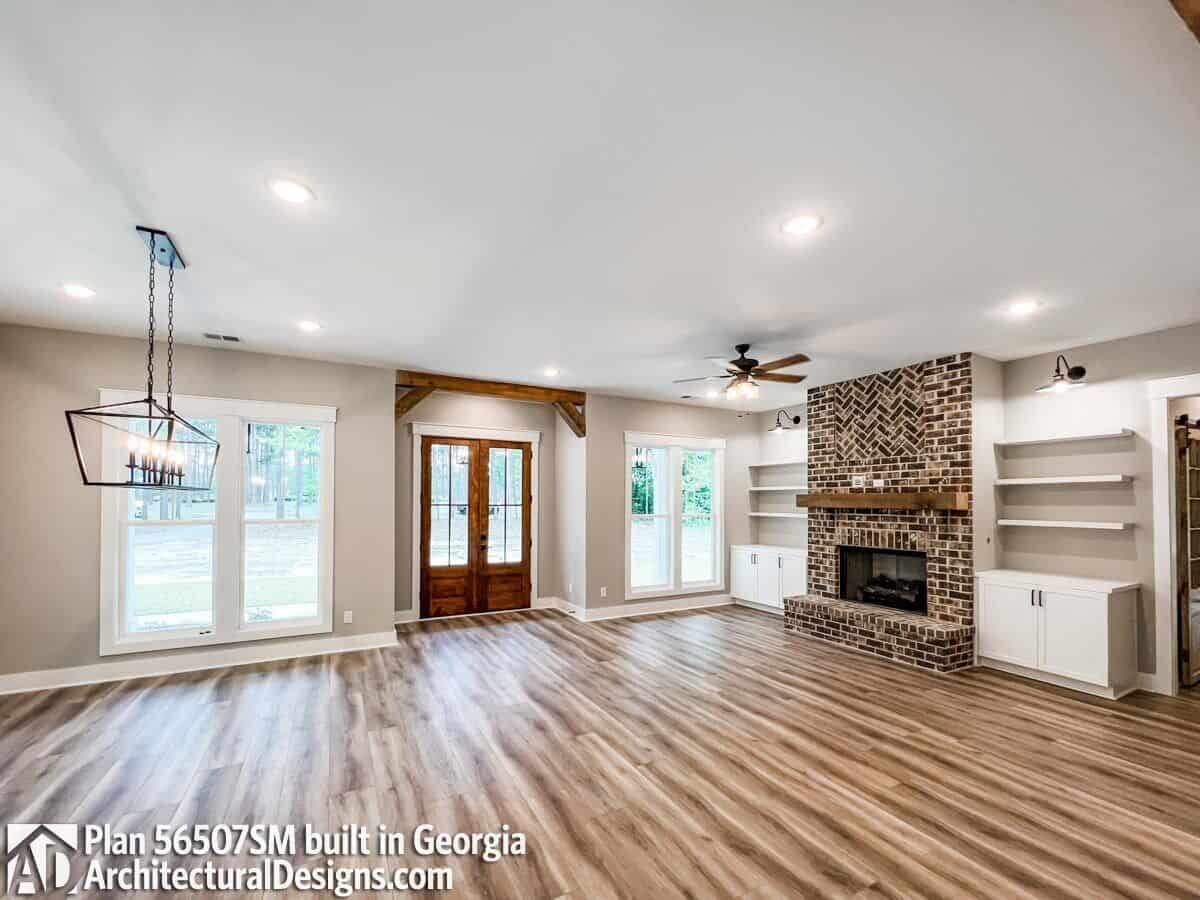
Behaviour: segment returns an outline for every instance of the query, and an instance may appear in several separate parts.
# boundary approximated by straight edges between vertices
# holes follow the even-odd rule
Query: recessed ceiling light
[[[320,330],[321,328],[320,324],[314,321],[301,321],[297,323],[297,327],[301,330],[308,333],[314,333]]]
[[[72,283],[62,285],[64,292],[69,296],[76,299],[88,299],[95,296],[95,291],[84,285]]]
[[[558,368],[551,366],[547,366],[543,371],[543,376],[550,378],[554,378],[558,377],[560,373]]]
[[[806,214],[791,218],[782,225],[781,230],[784,234],[793,237],[802,237],[812,234],[822,226],[823,222],[819,216]]]
[[[1041,305],[1037,300],[1030,298],[1022,298],[1011,303],[1008,308],[1009,314],[1014,317],[1023,318],[1030,316],[1039,310]]]
[[[278,178],[269,181],[269,186],[273,193],[281,199],[287,202],[298,205],[307,203],[314,199],[314,195],[311,189],[302,183],[288,179]]]

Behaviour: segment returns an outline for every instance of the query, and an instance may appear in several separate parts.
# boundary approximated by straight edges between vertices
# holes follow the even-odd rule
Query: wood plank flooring
[[[1141,694],[1113,704],[981,669],[941,677],[784,633],[781,619],[741,607],[585,624],[549,610],[401,627],[399,647],[0,698],[0,821],[105,822],[130,830],[161,823],[278,822],[333,828],[345,823],[410,829],[425,820],[445,830],[491,831],[504,822],[530,836],[529,856],[490,864],[450,857],[458,896],[487,898],[896,897],[1088,898],[1200,896],[1200,694],[1173,699]]]

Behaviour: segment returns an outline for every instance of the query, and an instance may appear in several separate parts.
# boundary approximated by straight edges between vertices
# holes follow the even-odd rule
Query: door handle
[[[1040,589],[1038,592],[1038,607],[1044,607],[1044,598],[1043,593]]]
[[[1031,588],[1030,595],[1031,606],[1036,606],[1035,599],[1035,595],[1036,591]]]

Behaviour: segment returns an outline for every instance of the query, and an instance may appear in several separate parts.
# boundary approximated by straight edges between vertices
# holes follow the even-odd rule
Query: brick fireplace
[[[812,508],[808,515],[808,595],[785,599],[786,628],[920,667],[948,671],[972,664],[974,643],[973,520],[971,511]],[[810,390],[808,404],[809,489],[814,492],[879,493],[929,491],[972,492],[972,379],[970,354],[959,354]],[[924,555],[926,614],[843,598],[840,567],[843,547],[888,549]],[[856,475],[865,480],[865,486],[855,486]]]

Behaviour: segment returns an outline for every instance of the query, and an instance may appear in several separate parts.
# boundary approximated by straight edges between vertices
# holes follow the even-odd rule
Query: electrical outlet
[[[343,613],[343,624],[353,624],[353,610],[345,610]]]
[[[607,598],[607,586],[603,586],[599,588],[600,598]]]
[[[851,487],[858,488],[865,487],[866,481],[866,477],[863,475],[852,475],[851,482]]]
[[[882,488],[886,485],[884,479],[874,479],[872,482],[872,486],[876,488]]]
[[[569,582],[568,587],[568,594],[569,596],[573,594],[573,584]]]

